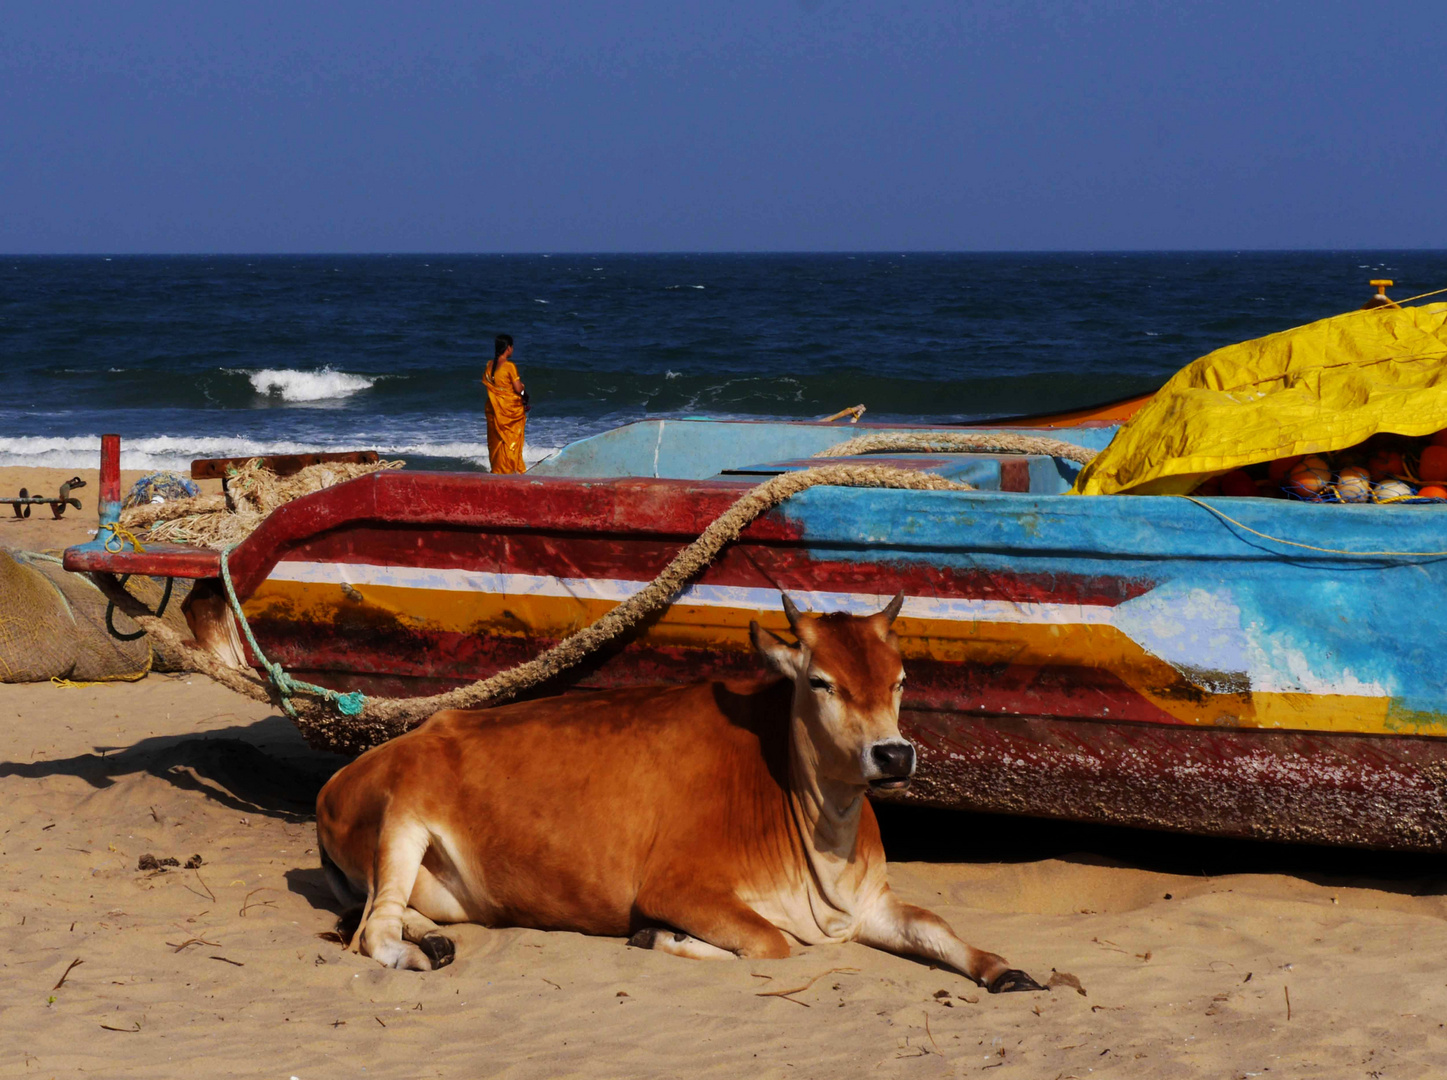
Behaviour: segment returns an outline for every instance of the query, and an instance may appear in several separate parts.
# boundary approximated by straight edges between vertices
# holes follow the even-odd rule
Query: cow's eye
[[[833,694],[833,687],[827,680],[817,676],[814,676],[809,678],[809,686],[813,689]]]

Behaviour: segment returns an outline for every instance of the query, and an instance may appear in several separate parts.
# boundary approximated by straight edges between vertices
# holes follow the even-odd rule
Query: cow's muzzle
[[[909,787],[916,762],[915,751],[911,744],[902,740],[893,740],[876,744],[870,749],[869,760],[877,775],[869,779],[870,787],[877,790],[895,790]]]

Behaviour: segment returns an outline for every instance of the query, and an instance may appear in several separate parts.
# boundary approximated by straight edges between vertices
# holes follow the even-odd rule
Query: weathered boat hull
[[[904,798],[928,805],[1254,839],[1434,852],[1447,851],[1447,745],[1432,737],[1374,736],[1271,730],[1224,730],[1158,725],[905,711],[900,725],[920,751],[919,778]]]
[[[909,675],[903,726],[921,747],[921,776],[909,797],[936,805],[1255,837],[1426,850],[1447,848],[1442,781],[1447,775],[1447,699],[1437,672],[1447,637],[1432,616],[1432,601],[1447,584],[1447,558],[1370,553],[1437,550],[1442,511],[1435,507],[1312,506],[1265,500],[1214,500],[1215,509],[1176,498],[1077,498],[1049,490],[1055,461],[1031,464],[1031,491],[1009,491],[1008,471],[977,456],[958,465],[995,475],[997,489],[977,493],[813,488],[756,521],[664,612],[545,691],[700,679],[756,671],[746,632],[751,618],[782,631],[781,591],[807,609],[872,611],[901,589],[907,598],[896,628]],[[569,477],[566,459],[549,476],[378,473],[281,508],[231,557],[238,593],[262,648],[291,671],[338,689],[420,694],[484,677],[532,657],[638,590],[768,467],[698,479]],[[809,453],[796,430],[772,442],[758,430],[759,457]],[[628,457],[619,447],[596,447],[575,461]],[[1280,546],[1248,529],[1339,553]],[[699,451],[686,466],[705,475],[717,462]],[[125,559],[112,556],[83,568],[124,571]]]

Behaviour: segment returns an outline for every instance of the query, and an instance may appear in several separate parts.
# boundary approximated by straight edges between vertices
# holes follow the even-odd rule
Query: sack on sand
[[[133,621],[111,606],[102,592],[85,577],[65,571],[56,556],[0,549],[0,682],[33,682],[59,678],[80,681],[108,681],[140,678],[149,670],[179,670],[179,664],[152,645]],[[127,582],[127,590],[154,611],[164,592],[164,580],[134,577]],[[189,584],[177,582],[167,605],[165,617],[184,632],[185,622],[179,606]]]

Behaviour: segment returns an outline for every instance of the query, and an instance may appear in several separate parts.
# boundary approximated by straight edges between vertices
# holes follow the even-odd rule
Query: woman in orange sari
[[[498,335],[495,341],[495,356],[485,370],[482,381],[487,394],[486,413],[488,447],[491,472],[496,474],[524,472],[526,467],[523,458],[524,433],[528,406],[526,391],[512,360],[513,342],[511,335]]]

